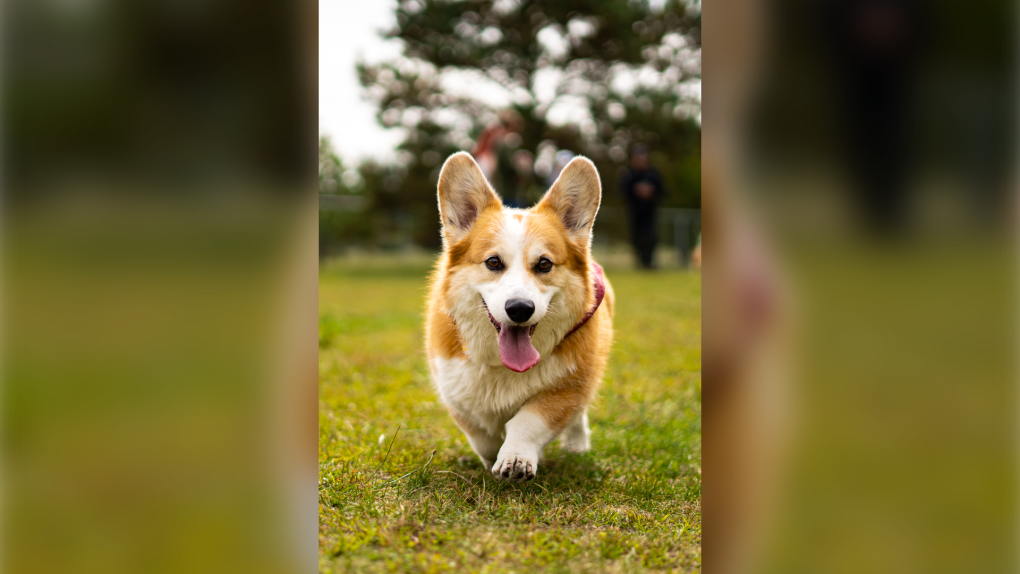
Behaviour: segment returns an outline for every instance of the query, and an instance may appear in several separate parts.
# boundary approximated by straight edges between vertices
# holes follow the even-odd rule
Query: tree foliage
[[[405,221],[409,240],[423,246],[438,246],[439,237],[434,188],[442,160],[455,151],[470,149],[483,128],[497,121],[502,109],[513,110],[523,120],[517,145],[535,155],[535,170],[540,178],[549,173],[556,150],[566,149],[593,159],[603,177],[604,207],[599,223],[603,233],[620,239],[624,235],[622,205],[615,192],[617,174],[634,143],[650,145],[655,165],[662,171],[669,190],[667,205],[690,208],[700,206],[700,3],[611,0],[405,0],[396,7],[396,26],[383,35],[402,44],[402,55],[391,62],[358,64],[358,73],[367,97],[378,104],[378,120],[383,126],[404,131],[395,166],[368,165],[361,170],[367,189],[377,194],[372,207],[389,211],[395,220]]]

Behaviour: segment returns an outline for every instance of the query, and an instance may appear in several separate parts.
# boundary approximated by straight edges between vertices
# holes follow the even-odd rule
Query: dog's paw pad
[[[537,469],[537,462],[526,457],[518,456],[500,458],[493,466],[491,470],[493,475],[500,480],[506,480],[512,482],[523,482],[531,480],[535,477],[535,472]]]

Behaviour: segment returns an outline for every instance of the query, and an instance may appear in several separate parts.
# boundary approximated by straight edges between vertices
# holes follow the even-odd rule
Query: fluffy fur
[[[438,200],[443,230],[444,251],[437,262],[428,299],[426,345],[433,382],[451,414],[486,467],[500,480],[522,481],[534,478],[544,446],[560,435],[566,449],[579,453],[591,447],[586,411],[606,367],[612,336],[613,292],[607,281],[605,298],[590,319],[575,332],[564,338],[595,304],[595,268],[590,253],[591,231],[602,195],[595,165],[585,158],[574,158],[536,207],[526,210],[505,208],[469,154],[461,152],[450,157],[444,165],[438,182]],[[533,329],[530,342],[541,357],[537,364],[521,372],[512,371],[501,358],[498,324],[503,328]],[[534,304],[534,313],[524,322],[511,321],[505,306],[520,299]],[[539,268],[544,258],[553,264],[546,273]],[[494,270],[487,266],[497,257],[503,268]]]

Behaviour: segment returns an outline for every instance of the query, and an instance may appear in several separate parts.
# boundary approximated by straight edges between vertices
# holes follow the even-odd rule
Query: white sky
[[[361,87],[356,76],[355,65],[359,55],[372,62],[389,59],[400,53],[399,43],[383,41],[378,32],[395,24],[394,13],[396,0],[319,0],[319,134],[330,136],[339,155],[347,163],[370,157],[383,159],[392,158],[394,147],[403,139],[400,130],[385,130],[376,121],[374,104],[361,98]]]

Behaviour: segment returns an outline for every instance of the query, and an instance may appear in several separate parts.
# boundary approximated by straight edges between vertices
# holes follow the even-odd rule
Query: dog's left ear
[[[585,157],[577,156],[564,168],[555,182],[536,207],[536,210],[551,210],[555,212],[573,240],[582,240],[586,245],[590,243],[591,231],[601,200],[601,186],[598,173],[593,163]]]

